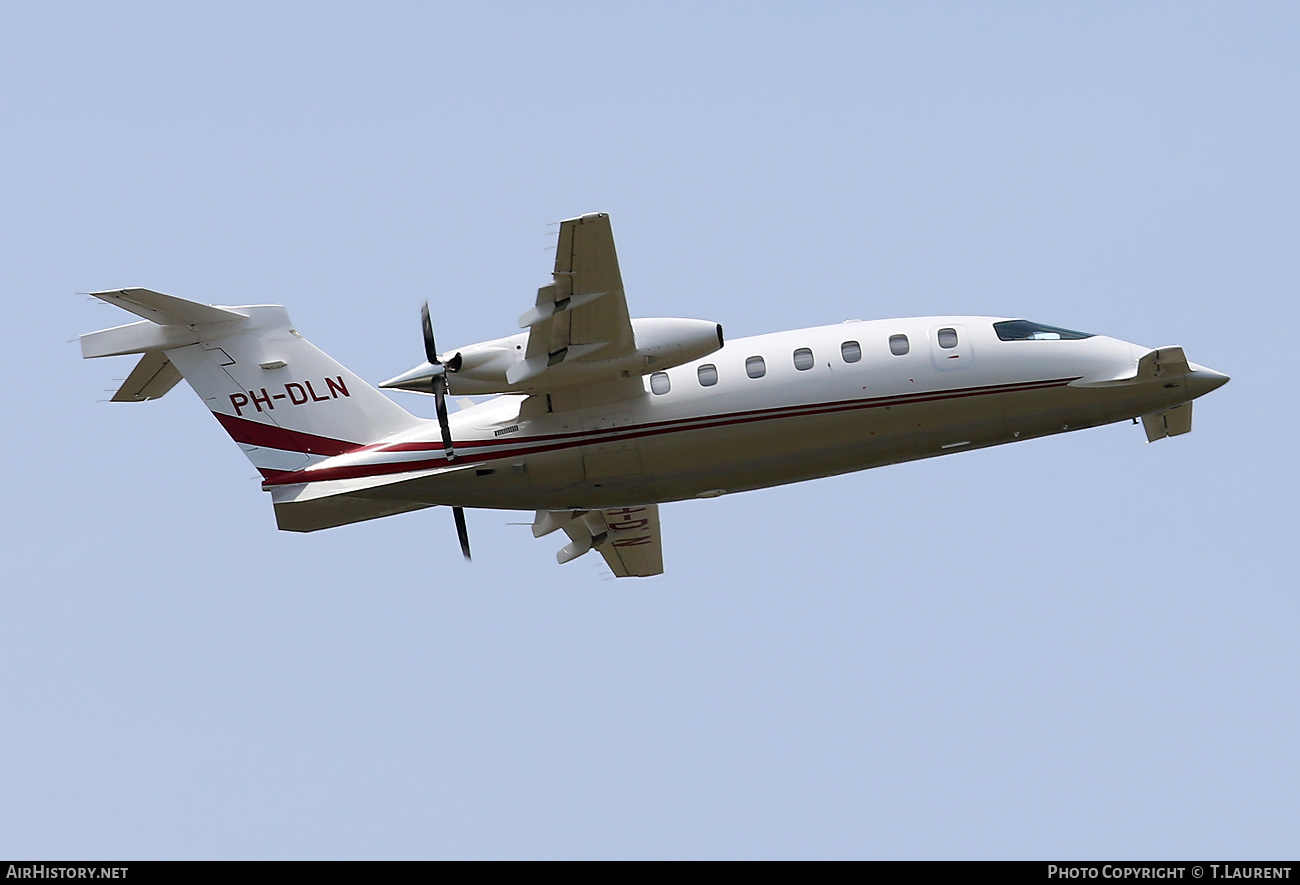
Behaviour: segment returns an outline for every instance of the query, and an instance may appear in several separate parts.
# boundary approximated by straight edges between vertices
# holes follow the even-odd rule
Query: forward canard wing
[[[592,511],[538,511],[533,526],[534,537],[541,537],[561,528],[571,541],[557,553],[557,561],[562,564],[582,556],[593,548],[599,551],[616,577],[649,577],[663,573],[662,548],[657,504]]]
[[[1227,382],[1227,376],[1189,362],[1182,347],[1168,346],[1149,350],[1136,359],[1130,368],[1126,368],[1114,376],[1084,377],[1069,383],[1071,387],[1096,388],[1136,387],[1161,383],[1166,390],[1182,389],[1187,400],[1162,410],[1141,416],[1148,443],[1188,433],[1192,430],[1193,400]]]
[[[1087,376],[1070,382],[1070,387],[1085,388],[1108,388],[1140,385],[1159,380],[1177,381],[1194,371],[1181,346],[1168,346],[1149,350],[1117,375]]]
[[[1148,442],[1154,442],[1160,439],[1189,433],[1192,428],[1193,402],[1187,402],[1173,408],[1157,413],[1141,416]]]

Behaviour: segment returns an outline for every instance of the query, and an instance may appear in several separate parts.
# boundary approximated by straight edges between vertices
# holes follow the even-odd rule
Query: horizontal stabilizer
[[[90,293],[94,297],[117,306],[160,325],[196,325],[226,322],[247,318],[246,314],[197,302],[190,301],[143,288],[128,288]]]
[[[161,350],[147,351],[110,401],[117,402],[140,402],[160,398],[183,379],[180,373]]]
[[[1159,413],[1143,416],[1142,419],[1148,442],[1152,442],[1165,438],[1184,434],[1190,432],[1192,428],[1192,401],[1183,404]]]

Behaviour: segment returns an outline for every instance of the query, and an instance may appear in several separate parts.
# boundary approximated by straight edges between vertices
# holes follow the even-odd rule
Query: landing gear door
[[[932,360],[936,368],[945,371],[957,370],[968,367],[973,360],[971,337],[965,325],[954,323],[932,327],[928,333],[928,337]]]

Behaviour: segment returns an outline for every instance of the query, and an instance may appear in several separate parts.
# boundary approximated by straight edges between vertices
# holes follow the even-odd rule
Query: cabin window
[[[794,351],[793,358],[795,368],[800,371],[805,371],[811,369],[814,364],[814,357],[810,348],[799,348]]]
[[[890,337],[889,342],[890,350],[893,355],[899,356],[906,355],[910,349],[909,338],[904,334],[895,334]]]
[[[958,344],[958,336],[957,331],[953,328],[943,328],[938,331],[938,342],[940,347],[947,349],[955,348]]]
[[[705,364],[698,367],[697,374],[700,385],[706,387],[715,385],[718,381],[718,372],[716,366],[712,364]]]
[[[862,352],[859,342],[850,340],[842,343],[841,348],[842,359],[847,363],[853,363],[861,360]]]
[[[671,383],[668,374],[664,372],[658,372],[651,375],[650,385],[652,392],[657,395],[667,394],[671,387]]]
[[[759,378],[764,376],[766,371],[764,358],[760,356],[752,356],[746,359],[745,366],[747,375],[751,378]]]

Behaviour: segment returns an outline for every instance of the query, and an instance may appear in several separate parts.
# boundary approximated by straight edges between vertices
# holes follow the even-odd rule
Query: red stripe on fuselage
[[[507,440],[474,440],[456,443],[457,457],[451,463],[444,457],[338,467],[324,466],[289,472],[266,478],[263,485],[268,486],[388,475],[537,454],[596,443],[613,442],[756,422],[961,398],[994,394],[1022,392],[1064,386],[1077,378],[1066,378],[899,395],[735,412],[729,414],[677,419],[630,426],[613,430],[605,429],[536,437],[514,437]],[[441,442],[430,441],[356,446],[351,452],[399,452],[442,451]],[[481,449],[498,446],[492,450],[460,454],[465,449]]]
[[[236,442],[247,445],[328,456],[340,455],[361,448],[361,444],[334,439],[282,428],[216,412],[212,413]]]
[[[455,443],[456,448],[515,447],[532,443],[551,443],[570,440],[584,440],[584,445],[595,441],[594,437],[610,437],[625,438],[631,430],[638,434],[663,427],[685,430],[697,428],[684,426],[698,422],[700,427],[713,427],[721,418],[726,424],[758,416],[764,419],[803,416],[862,408],[908,404],[986,394],[1017,392],[1062,386],[1078,378],[1071,378],[935,391],[922,393],[816,403],[799,406],[785,406],[646,423],[614,430],[600,429],[542,436],[512,436],[506,439],[470,440]],[[396,452],[442,451],[443,445],[441,440],[392,443],[378,443],[361,447],[355,451]]]

